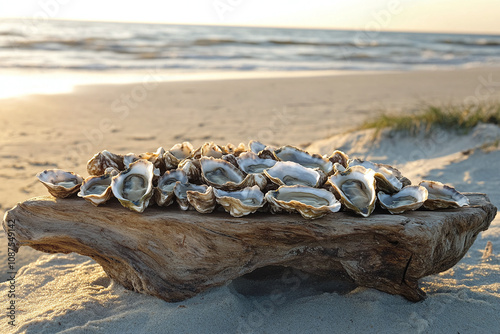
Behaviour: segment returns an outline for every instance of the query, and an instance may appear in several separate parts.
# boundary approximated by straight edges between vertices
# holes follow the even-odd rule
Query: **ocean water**
[[[187,71],[296,71],[329,70],[412,70],[469,67],[500,64],[500,36],[488,35],[442,34],[292,29],[172,25],[65,21],[48,21],[35,24],[28,21],[8,19],[0,22],[0,69],[85,70],[89,71],[157,69]]]

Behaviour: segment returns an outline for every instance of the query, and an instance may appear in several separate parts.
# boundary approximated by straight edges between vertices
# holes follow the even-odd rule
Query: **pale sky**
[[[38,20],[46,18],[111,21],[150,22],[188,24],[201,24],[322,28],[366,30],[420,31],[431,32],[460,32],[500,34],[500,0],[311,0],[135,0],[24,0],[20,1],[0,0],[0,17],[21,17]]]

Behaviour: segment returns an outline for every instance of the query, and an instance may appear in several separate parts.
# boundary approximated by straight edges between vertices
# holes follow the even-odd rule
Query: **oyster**
[[[111,173],[107,173],[100,176],[91,176],[85,179],[82,184],[79,191],[78,196],[83,198],[91,203],[96,206],[97,206],[106,202],[112,197],[112,191],[111,186],[113,174]]]
[[[319,218],[331,212],[338,212],[341,207],[341,203],[337,201],[333,193],[324,189],[315,188],[304,186],[297,185],[293,186],[280,186],[277,190],[268,192],[265,197],[267,202],[270,203],[272,212],[280,212],[282,209],[289,212],[294,211],[298,211],[304,218],[311,219]]]
[[[261,174],[265,171],[263,170],[273,167],[277,161],[272,159],[264,159],[259,157],[256,153],[252,152],[247,152],[242,154],[238,157],[236,159],[238,163],[239,168],[244,172],[248,174]]]
[[[130,164],[127,169],[114,177],[113,177],[111,186],[113,194],[120,202],[125,207],[138,212],[143,212],[148,205],[153,193],[153,186],[152,182],[154,174],[154,164],[144,159],[140,159]]]
[[[435,181],[422,181],[419,185],[427,189],[428,193],[428,199],[424,203],[424,207],[431,210],[447,208],[456,208],[465,206],[469,205],[469,199],[451,186]]]
[[[285,185],[289,186],[296,185],[301,185],[313,187],[319,187],[326,181],[326,175],[320,170],[315,170],[303,166],[294,162],[288,162],[279,161],[271,168],[264,170],[264,174],[274,183],[278,185]]]
[[[400,172],[396,169],[388,165],[381,164],[375,163],[368,161],[363,161],[359,159],[350,159],[349,162],[349,166],[362,166],[367,169],[371,169],[375,171],[375,177],[377,181],[376,185],[378,190],[382,191],[386,193],[396,193],[401,190],[403,186],[408,185],[411,183],[408,179],[404,178],[408,181],[407,184],[403,184],[401,178],[403,178]]]
[[[209,213],[213,211],[215,207],[216,203],[213,191],[213,188],[206,185],[197,185],[189,183],[182,183],[178,181],[174,187],[174,192],[177,199],[177,202],[182,210],[188,210],[191,204],[199,213]]]
[[[48,190],[50,194],[57,198],[65,198],[70,196],[77,192],[78,192],[83,181],[83,178],[79,175],[71,172],[67,172],[63,170],[59,169],[51,169],[38,173],[36,176],[39,180]]]
[[[335,165],[337,163],[346,168],[348,167],[349,156],[348,158],[347,154],[339,150],[335,150],[329,158],[327,159]]]
[[[229,162],[221,159],[203,157],[200,159],[201,167],[201,175],[202,179],[205,183],[214,187],[214,188],[226,190],[236,190],[255,185],[259,185],[260,188],[262,179],[252,174],[245,175],[242,171]],[[262,187],[265,187],[265,183]]]
[[[210,157],[220,159],[221,157],[227,153],[218,145],[213,142],[207,142],[197,149],[193,151],[190,157],[194,159],[201,159],[201,157]]]
[[[149,152],[138,154],[133,153],[129,153],[124,156],[123,160],[125,167],[129,167],[130,164],[136,161],[141,159],[146,160],[150,162],[154,165],[155,168],[160,169],[164,169],[163,158],[164,153],[165,155],[165,149],[164,151],[163,147],[159,147],[156,152]]]
[[[340,197],[341,203],[347,208],[364,217],[368,217],[374,210],[377,197],[375,190],[376,185],[375,176],[375,171],[372,169],[367,169],[362,166],[353,166],[343,171],[338,171],[328,179],[334,190]]]
[[[171,170],[162,175],[158,181],[158,185],[155,189],[155,197],[156,203],[160,206],[167,206],[173,203],[175,198],[174,189],[176,182],[188,183],[188,178],[186,174],[181,170],[177,169],[175,170]]]
[[[231,154],[237,157],[241,154],[247,151],[245,144],[241,143],[236,147],[236,146],[230,143],[226,144],[228,145],[221,147],[222,151],[226,154]]]
[[[245,188],[241,190],[233,191],[229,192],[224,190],[214,189],[215,196],[218,203],[222,205],[222,207],[234,217],[241,217],[257,211],[265,205],[264,195],[256,184],[255,186]]]
[[[257,154],[265,149],[266,149],[266,145],[263,144],[258,141],[251,140],[248,145],[250,151],[256,154]]]
[[[387,194],[381,191],[378,192],[377,196],[380,203],[381,207],[388,210],[392,214],[397,214],[402,213],[406,211],[415,210],[421,207],[427,199],[428,195],[427,189],[421,186],[406,186],[400,191],[392,195]]]
[[[177,168],[180,162],[185,159],[189,157],[194,149],[190,142],[182,142],[184,143],[179,143],[175,145],[163,155],[163,163],[165,164],[165,168],[168,170]]]
[[[257,141],[251,140],[248,145],[250,151],[256,154],[258,154],[259,157],[263,159],[269,159],[276,160],[276,158],[273,152],[277,149],[275,147],[267,146]]]
[[[178,169],[182,170],[187,175],[189,182],[194,183],[198,183],[201,179],[201,166],[200,161],[201,160],[197,159],[188,158],[181,161],[178,166]]]
[[[273,167],[277,161],[272,159],[267,159],[261,158],[253,152],[247,152],[240,155],[237,159],[237,164],[241,170],[249,175],[254,175],[255,183],[259,186],[261,190],[264,190],[268,182],[267,178],[263,170]]]
[[[321,156],[317,154],[311,154],[298,148],[291,146],[284,146],[273,152],[275,156],[278,160],[285,161],[289,161],[297,163],[305,167],[313,169],[319,168],[321,170],[327,175],[332,171],[333,167],[333,163],[327,159],[325,159]]]
[[[105,170],[110,167],[114,168],[115,170],[120,171],[124,170],[125,166],[124,165],[124,158],[122,155],[118,155],[110,152],[106,150],[104,150],[94,155],[88,162],[87,165],[87,171],[90,175],[94,175],[99,176],[105,174]]]

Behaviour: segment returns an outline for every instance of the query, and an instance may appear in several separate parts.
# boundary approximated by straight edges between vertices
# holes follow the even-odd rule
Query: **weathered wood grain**
[[[181,301],[211,287],[220,285],[257,269],[269,266],[289,267],[328,278],[344,278],[362,286],[375,288],[393,294],[401,295],[412,301],[422,300],[426,295],[418,286],[418,278],[448,270],[463,257],[480,232],[486,230],[496,214],[496,209],[484,194],[468,193],[471,205],[465,208],[434,211],[418,211],[397,215],[376,212],[367,219],[341,212],[315,220],[306,220],[297,214],[283,214],[275,215],[260,213],[241,218],[234,218],[225,213],[202,214],[182,211],[172,207],[166,208],[151,207],[141,214],[126,210],[114,201],[97,208],[80,199],[57,199],[48,196],[34,198],[19,204],[4,215],[3,228],[10,221],[15,223],[17,247],[26,246],[49,253],[65,253],[74,252],[91,257],[100,264],[109,276],[129,289],[159,297],[167,301]]]

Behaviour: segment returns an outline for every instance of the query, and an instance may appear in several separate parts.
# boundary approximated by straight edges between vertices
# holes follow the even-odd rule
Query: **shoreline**
[[[82,86],[138,84],[147,80],[153,80],[160,83],[179,82],[196,82],[230,80],[288,79],[325,77],[378,75],[445,72],[480,71],[500,72],[500,67],[488,66],[478,66],[476,67],[429,69],[388,70],[348,70],[284,71],[184,71],[147,69],[143,70],[128,70],[120,71],[114,70],[94,71],[72,70],[16,69],[0,69],[0,87],[4,88],[0,92],[0,100],[23,97],[33,95],[46,95],[69,94]]]

